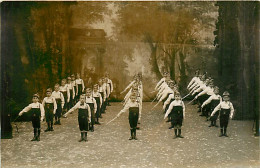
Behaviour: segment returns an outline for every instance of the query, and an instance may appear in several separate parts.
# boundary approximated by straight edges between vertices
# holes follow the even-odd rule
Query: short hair
[[[50,88],[49,87],[46,91],[46,93],[51,92],[52,92],[52,89]]]
[[[37,93],[33,95],[33,99],[35,97],[39,99],[39,93],[38,95]]]

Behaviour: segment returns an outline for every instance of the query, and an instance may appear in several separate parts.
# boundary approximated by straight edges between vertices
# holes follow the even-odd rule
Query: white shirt
[[[93,103],[94,105],[94,110],[93,108],[94,112],[95,114],[97,110],[97,108],[96,99],[95,101],[94,97],[91,96],[89,97],[86,96],[86,100],[85,98],[86,103]]]
[[[110,93],[114,92],[113,91],[113,84],[111,79],[107,78],[107,83],[109,84],[110,82],[111,85],[111,89],[110,87],[111,92]]]
[[[214,94],[214,90],[213,92],[214,88],[206,87],[205,90],[204,90],[197,95],[197,97],[198,97],[205,94],[212,95]]]
[[[139,113],[141,113],[141,107],[140,103],[136,102],[128,101],[124,107],[119,113],[118,115],[120,115],[122,113],[127,112],[125,111],[129,110],[130,107],[139,107]]]
[[[190,85],[191,87],[193,83],[197,81],[196,80],[199,78],[196,76],[195,77],[194,76],[188,85],[187,87],[189,90],[190,87]]]
[[[168,105],[173,98],[174,100],[174,93],[173,93],[169,95],[167,99],[164,103],[163,109],[167,108],[166,107],[166,105]]]
[[[234,113],[234,110],[233,105],[230,101],[224,102],[226,101],[222,101],[218,106],[216,106],[211,115],[212,116],[218,111],[222,109],[230,109],[230,118],[232,118]]]
[[[93,97],[99,97],[100,101],[100,108],[102,104],[102,97],[100,93],[99,92],[95,92],[93,91],[92,95],[93,93]]]
[[[170,105],[164,117],[165,118],[169,115],[172,110],[174,106],[182,106],[183,108],[183,117],[185,117],[185,106],[182,100],[174,100]]]
[[[222,100],[220,95],[218,95],[214,94],[212,95],[203,103],[201,107],[203,107],[208,104],[213,100],[220,100],[221,103]]]
[[[103,86],[99,86],[98,91],[103,93],[103,101],[106,101],[106,92],[104,90]]]
[[[75,80],[76,85],[82,84],[82,92],[83,92],[85,87],[84,84],[83,79],[80,78]]]
[[[41,112],[41,120],[43,120],[45,116],[45,112],[42,104],[38,102],[36,103],[32,103],[30,104],[22,110],[19,114],[21,115],[26,112],[27,112],[33,108],[39,108]]]
[[[44,98],[42,103],[43,107],[45,107],[45,103],[53,103],[54,107],[53,113],[55,114],[56,113],[57,105],[56,101],[54,97],[46,97]]]
[[[65,115],[66,116],[70,113],[78,109],[88,109],[88,118],[89,122],[88,120],[89,124],[91,121],[91,110],[88,104],[84,102],[84,103],[82,106],[80,100],[79,102],[77,102],[75,106],[70,109]]]
[[[54,91],[52,93],[52,97],[54,97],[56,99],[61,99],[61,103],[63,109],[64,106],[64,102],[65,103],[63,94],[59,91],[58,92]],[[57,103],[57,102],[56,101],[56,103]]]
[[[68,86],[68,84],[63,85],[65,86],[60,86],[60,91],[63,92],[67,92],[67,102],[69,102],[70,96],[70,92]]]
[[[165,82],[165,78],[166,79],[164,76],[157,84],[155,88],[156,91],[160,85],[164,82]]]
[[[69,88],[69,94],[71,89],[72,91],[72,95],[69,96],[72,96],[72,99],[76,98],[75,97],[75,92],[74,87],[72,82],[68,84],[67,83],[68,90]],[[67,98],[70,99],[70,97]]]

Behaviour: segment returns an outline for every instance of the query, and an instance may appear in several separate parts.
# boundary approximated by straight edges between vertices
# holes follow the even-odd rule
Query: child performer
[[[59,90],[59,84],[55,84],[54,88],[56,89],[52,92],[52,97],[54,97],[56,101],[57,105],[57,109],[55,115],[55,121],[54,125],[61,125],[60,120],[61,115],[63,107],[64,107],[64,99],[63,95]]]
[[[175,136],[174,139],[178,137],[183,138],[183,136],[181,134],[181,128],[183,120],[185,117],[185,106],[182,100],[179,92],[175,93],[175,99],[170,105],[164,117],[164,119],[168,117],[169,113],[171,115],[172,123],[172,124],[174,127]]]
[[[60,90],[59,91],[63,94],[64,98],[65,103],[64,101],[64,107],[62,113],[63,115],[65,111],[68,110],[68,105],[69,101],[70,93],[68,86],[66,83],[66,79],[62,79],[60,88],[59,88]]]
[[[90,106],[91,112],[91,124],[90,122],[91,127],[90,125],[91,132],[94,132],[95,116],[97,110],[97,106],[96,101],[93,96],[92,94],[92,90],[89,88],[87,88],[86,91],[86,103]]]
[[[80,74],[78,72],[77,75],[76,83],[77,87],[77,95],[79,100],[80,95],[83,93],[85,88],[83,79],[80,78]]]
[[[128,116],[130,126],[131,136],[129,139],[130,140],[134,139],[137,140],[136,135],[136,129],[139,117],[139,111],[141,110],[141,106],[140,103],[137,102],[137,96],[134,94],[132,94],[130,98],[130,102],[129,100],[124,107],[117,115],[118,118],[121,114],[125,112],[129,109],[129,118]]]
[[[75,76],[73,73],[71,76],[71,80],[72,86],[74,89],[74,95],[75,93],[73,100],[73,106],[77,103],[76,98],[77,100],[77,94],[78,90],[76,82]]]
[[[230,101],[229,94],[226,90],[223,94],[223,101],[216,107],[215,108],[212,113],[211,116],[214,116],[215,113],[220,110],[220,117],[219,115],[220,122],[220,137],[224,136],[228,137],[226,133],[229,120],[229,118],[231,119],[233,118],[234,110],[233,105]]]
[[[79,128],[81,132],[81,137],[79,141],[79,142],[83,141],[87,141],[87,136],[88,126],[91,121],[91,111],[89,106],[85,101],[85,96],[83,95],[80,96],[80,101],[65,114],[64,115],[66,118],[67,116],[67,115],[73,111],[77,110],[78,108],[78,120]]]
[[[201,107],[203,108],[208,105],[210,109],[210,113],[209,116],[211,115],[211,111],[212,113],[215,108],[222,100],[221,96],[219,94],[219,89],[216,85],[216,87],[214,87],[214,94],[207,99],[202,105]],[[219,111],[217,112],[211,117],[210,116],[211,124],[208,126],[211,127],[213,126],[218,127],[216,124],[216,121],[218,117],[219,113]]]
[[[75,95],[73,83],[71,80],[71,77],[68,77],[67,80],[67,86],[69,91],[69,95],[68,100],[69,100],[68,104],[67,108],[68,106],[68,110],[72,108],[73,106],[73,101],[75,97]]]
[[[57,106],[56,101],[54,97],[51,97],[52,91],[51,87],[50,89],[49,87],[46,92],[47,97],[44,98],[42,104],[45,110],[45,115],[47,126],[47,130],[46,128],[45,132],[52,131],[53,131],[53,119],[54,115],[56,112]]]
[[[33,103],[30,104],[22,110],[19,114],[20,117],[24,112],[32,111],[32,125],[34,129],[34,138],[30,141],[40,141],[41,124],[40,121],[43,121],[44,117],[44,109],[41,103],[39,103],[39,96],[38,94],[34,94],[32,99]]]
[[[93,90],[93,96],[96,101],[97,107],[97,111],[95,117],[96,115],[96,119],[95,124],[96,124],[100,125],[99,120],[99,118],[101,114],[102,101],[102,97],[100,93],[98,91],[98,84],[95,84]]]

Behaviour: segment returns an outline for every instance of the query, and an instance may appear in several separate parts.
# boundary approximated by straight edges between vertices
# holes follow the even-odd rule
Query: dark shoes
[[[85,139],[81,138],[81,139],[77,141],[80,142],[81,142]]]
[[[36,136],[34,137],[33,138],[31,141],[37,141],[37,137]]]

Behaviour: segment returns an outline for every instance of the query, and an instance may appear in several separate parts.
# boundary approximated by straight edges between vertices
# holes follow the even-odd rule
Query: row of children
[[[120,115],[128,110],[129,110],[129,114],[128,116],[130,128],[130,136],[129,140],[135,139],[136,141],[137,139],[136,134],[136,130],[141,128],[137,125],[140,124],[142,108],[143,91],[142,78],[142,74],[138,73],[138,74],[134,76],[134,80],[119,94],[121,94],[125,93],[128,89],[130,89],[129,90],[124,99],[123,108],[117,115],[118,118]]]
[[[105,77],[99,80],[99,84],[95,84],[93,90],[90,88],[86,88],[86,94],[84,94],[85,87],[83,79],[80,78],[80,74],[77,74],[77,80],[73,74],[72,76],[67,78],[68,82],[64,79],[61,82],[61,87],[59,84],[55,84],[53,93],[51,88],[46,89],[46,96],[40,104],[39,99],[39,94],[34,94],[32,99],[33,103],[30,104],[22,110],[19,114],[19,116],[26,112],[31,111],[32,117],[32,123],[34,130],[34,137],[31,141],[40,141],[41,125],[40,121],[46,120],[47,128],[44,132],[53,131],[53,118],[55,118],[55,122],[54,125],[61,125],[60,119],[62,115],[66,118],[68,113],[70,113],[78,108],[78,117],[83,120],[78,119],[81,132],[81,138],[79,141],[87,140],[86,135],[88,130],[94,131],[94,124],[100,124],[98,119],[102,117],[100,113],[105,113],[106,106],[109,105],[108,101],[111,93],[113,90],[113,86],[112,82],[108,77],[109,73],[106,73]],[[88,123],[86,128],[81,126],[84,119],[84,124]],[[82,113],[84,116],[82,119]]]
[[[156,100],[157,98],[158,102],[153,108],[157,106],[160,102],[163,102],[163,108],[165,115],[164,114],[164,119],[168,118],[167,122],[171,122],[171,126],[168,128],[170,129],[174,128],[174,132],[175,134],[174,139],[179,137],[180,138],[184,138],[181,134],[181,129],[183,121],[185,117],[185,106],[181,98],[180,92],[178,90],[178,86],[175,82],[175,81],[170,79],[170,75],[167,71],[163,73],[163,78],[158,82],[155,88],[155,91],[157,91]]]
[[[199,109],[198,112],[202,112],[203,113],[199,116],[205,116],[209,121],[210,119],[211,123],[209,126],[210,127],[214,126],[217,127],[219,126],[216,123],[216,122],[219,116],[220,128],[220,137],[225,136],[227,137],[227,128],[229,120],[229,118],[232,119],[234,115],[234,109],[233,105],[230,101],[230,95],[226,90],[223,94],[223,98],[219,94],[219,88],[216,86],[214,86],[213,79],[210,77],[206,78],[206,74],[201,74],[200,75],[199,70],[197,70],[194,77],[192,78],[187,87],[190,96],[193,97],[194,105],[197,104]]]

